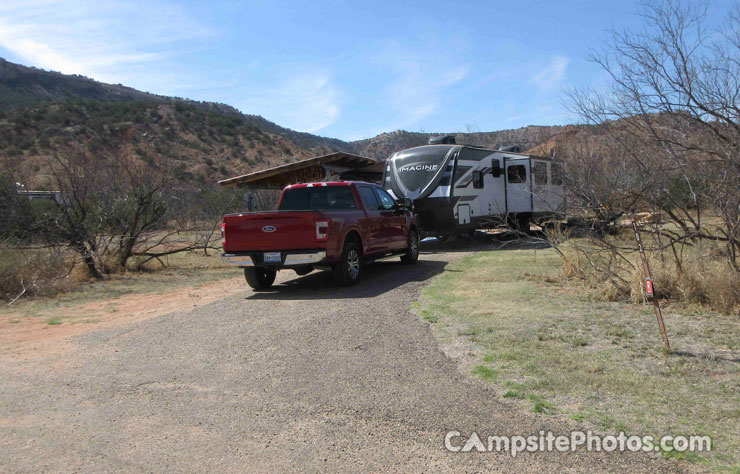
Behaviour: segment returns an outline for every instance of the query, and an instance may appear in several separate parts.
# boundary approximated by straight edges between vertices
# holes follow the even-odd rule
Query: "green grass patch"
[[[436,317],[435,333],[443,343],[452,343],[459,337],[470,338],[479,348],[479,363],[470,371],[483,380],[501,387],[504,398],[538,413],[561,416],[601,430],[656,436],[684,434],[709,435],[713,440],[714,452],[699,454],[712,469],[730,470],[740,462],[740,432],[736,427],[740,414],[740,326],[736,317],[722,315],[700,307],[670,306],[663,311],[673,351],[664,353],[651,306],[599,300],[592,295],[588,282],[567,283],[562,276],[560,259],[553,250],[485,250],[454,262],[423,291],[419,309]]]
[[[476,375],[485,380],[494,380],[498,374],[498,372],[488,367],[482,365],[478,365],[470,372],[475,375]]]
[[[513,390],[509,390],[502,396],[505,398],[509,398],[514,399],[521,400],[525,399],[525,394],[519,391]]]
[[[62,318],[60,317],[54,317],[47,319],[46,322],[49,325],[58,325],[62,324]]]

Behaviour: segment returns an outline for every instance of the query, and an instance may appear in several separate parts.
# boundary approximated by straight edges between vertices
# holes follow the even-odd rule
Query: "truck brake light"
[[[222,222],[221,229],[221,242],[223,247],[226,247],[227,242],[226,241],[226,235],[225,230],[226,230],[225,226],[225,222]]]
[[[316,241],[324,241],[328,239],[329,225],[329,221],[318,221],[315,223],[316,235]]]

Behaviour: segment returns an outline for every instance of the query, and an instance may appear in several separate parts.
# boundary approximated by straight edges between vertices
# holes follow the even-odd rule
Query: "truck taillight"
[[[315,223],[316,235],[316,241],[322,241],[327,240],[329,231],[329,221],[318,221]]]
[[[226,242],[225,223],[226,222],[222,222],[221,229],[221,242],[223,247],[226,247],[227,242]]]

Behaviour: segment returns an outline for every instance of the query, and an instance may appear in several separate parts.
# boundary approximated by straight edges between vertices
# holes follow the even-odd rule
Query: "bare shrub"
[[[671,257],[659,252],[648,252],[648,259],[657,298],[683,303],[708,305],[723,314],[740,314],[740,276],[729,266],[724,258],[716,255],[717,247],[711,244],[697,245],[680,249],[682,256],[680,267]],[[639,255],[631,246],[628,233],[616,237],[602,238],[597,241],[601,246],[595,245],[593,240],[587,238],[572,240],[562,247],[562,275],[570,279],[581,279],[594,290],[598,299],[605,301],[631,301],[635,303],[647,302],[643,271]],[[654,237],[643,243],[652,246]]]
[[[74,256],[67,252],[64,248],[54,247],[28,249],[8,248],[0,248],[0,298],[12,303],[22,296],[51,296],[68,290],[72,283],[67,278],[74,267]]]
[[[723,24],[715,29],[708,28],[707,5],[657,0],[642,3],[643,30],[637,31],[616,30],[610,34],[603,48],[590,56],[610,77],[606,87],[596,90],[573,90],[569,95],[569,108],[588,125],[585,132],[570,134],[555,153],[563,163],[569,191],[569,209],[582,216],[586,239],[572,247],[586,265],[573,266],[578,260],[571,256],[563,261],[564,274],[576,274],[582,266],[584,275],[608,298],[630,298],[634,301],[644,301],[643,277],[635,240],[628,229],[630,218],[637,218],[659,298],[708,304],[727,314],[735,311],[739,301],[736,283],[740,275],[740,136],[738,92],[740,88],[740,7],[729,11]]]

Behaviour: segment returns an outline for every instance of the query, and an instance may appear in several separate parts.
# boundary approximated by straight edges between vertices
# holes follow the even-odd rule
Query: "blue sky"
[[[12,61],[67,73],[83,74],[104,82],[119,83],[154,93],[228,103],[246,113],[257,114],[288,128],[348,140],[360,139],[399,129],[431,132],[510,129],[528,125],[566,124],[573,120],[561,105],[564,87],[597,85],[606,80],[600,70],[586,59],[590,48],[598,46],[610,26],[638,28],[637,4],[630,1],[461,1],[455,2],[245,1],[171,2],[167,1],[1,0],[0,5],[0,56]],[[717,14],[728,3],[718,0]]]

